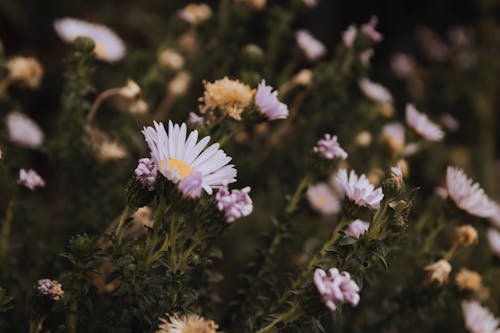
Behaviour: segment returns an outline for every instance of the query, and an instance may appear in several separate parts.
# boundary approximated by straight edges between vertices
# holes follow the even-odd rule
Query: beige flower
[[[8,70],[8,80],[18,83],[32,89],[35,89],[39,87],[41,80],[43,76],[43,69],[42,65],[38,61],[38,60],[32,57],[15,57],[7,61],[6,66]]]
[[[470,225],[462,225],[464,226],[457,227],[455,231],[455,240],[459,245],[468,246],[475,244],[478,242],[478,234],[475,228]]]
[[[180,317],[176,314],[172,315],[168,315],[168,319],[160,318],[161,323],[156,333],[217,333],[218,325],[213,321],[207,320],[200,316],[192,314],[185,315]]]
[[[183,68],[185,62],[183,56],[178,52],[172,49],[164,49],[160,54],[158,58],[158,61],[159,65],[168,69],[175,71],[177,71]]]
[[[212,13],[211,9],[208,5],[200,3],[201,4],[197,4],[191,3],[193,4],[189,4],[178,12],[178,16],[183,20],[193,25],[197,25],[201,23],[211,17]]]
[[[267,0],[236,0],[239,2],[249,6],[254,9],[258,10],[262,10],[266,5]]]
[[[441,259],[441,260],[426,266],[424,270],[428,271],[427,283],[430,283],[434,281],[438,283],[439,285],[443,285],[447,283],[449,275],[452,269],[450,264],[446,259]]]
[[[482,288],[482,279],[480,274],[474,271],[466,269],[467,268],[462,268],[459,272],[455,277],[455,281],[459,289],[466,290],[474,291],[475,292],[479,292]]]

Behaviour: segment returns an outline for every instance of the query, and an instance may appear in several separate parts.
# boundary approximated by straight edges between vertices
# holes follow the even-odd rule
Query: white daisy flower
[[[372,185],[364,174],[358,177],[358,176],[353,169],[348,176],[346,169],[340,169],[337,175],[336,179],[339,189],[341,189],[346,197],[357,205],[360,206],[366,206],[378,209],[380,206],[380,201],[383,199],[384,195],[381,188],[376,188]]]
[[[237,172],[233,164],[228,164],[232,159],[219,149],[220,145],[216,143],[205,149],[211,137],[205,137],[198,141],[198,130],[193,130],[186,139],[187,130],[185,122],[180,126],[169,121],[168,134],[162,123],[154,122],[154,127],[145,127],[142,132],[151,151],[151,155],[157,166],[159,171],[168,179],[176,184],[192,173],[197,172],[202,175],[202,181],[201,186],[208,194],[212,194],[214,188],[218,188],[226,184],[232,183],[236,181]]]
[[[498,333],[500,329],[498,328],[500,321],[492,314],[490,310],[481,306],[477,301],[463,301],[461,305],[466,327],[470,333]]]
[[[446,179],[446,188],[449,196],[459,208],[469,213],[469,214],[484,218],[492,218],[497,212],[497,207],[496,203],[490,200],[478,183],[473,183],[473,180],[467,177],[467,175],[459,168],[450,166],[447,168]]]
[[[121,38],[114,32],[104,25],[92,23],[79,19],[66,17],[68,18],[55,19],[54,23],[54,27],[57,33],[62,40],[68,43],[72,43],[78,36],[83,36],[91,38],[95,43],[95,47],[94,52],[97,58],[104,61],[112,63],[121,60],[125,55],[125,45]]]
[[[8,135],[10,141],[20,146],[28,148],[35,149],[39,148],[43,144],[44,138],[44,134],[38,125],[30,118],[26,115],[20,112],[14,111],[7,115],[6,120]]]
[[[424,138],[428,140],[435,141],[440,141],[444,138],[444,133],[441,128],[441,127],[431,121],[425,114],[418,112],[414,105],[410,104],[406,104],[406,121],[409,127],[413,129],[418,134]]]

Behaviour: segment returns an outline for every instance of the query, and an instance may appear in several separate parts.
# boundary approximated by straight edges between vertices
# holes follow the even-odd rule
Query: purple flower
[[[27,170],[27,171],[24,169],[20,169],[19,176],[17,183],[24,186],[29,189],[33,190],[37,187],[42,187],[46,186],[44,181],[37,172],[32,169]]]
[[[327,51],[326,47],[318,40],[307,30],[300,30],[296,32],[296,37],[297,43],[299,47],[310,61],[315,61],[322,57]]]
[[[355,25],[351,25],[343,32],[342,33],[342,38],[344,45],[348,48],[352,47],[354,43],[357,33],[357,29]]]
[[[314,273],[314,283],[326,306],[330,308],[333,311],[337,309],[341,304],[348,303],[356,307],[360,300],[359,291],[359,287],[351,278],[349,272],[339,272],[337,268],[332,268],[328,270],[329,275],[327,275],[326,271],[322,269],[317,269]]]
[[[313,209],[321,214],[325,215],[329,215],[337,213],[340,211],[340,204],[339,200],[337,196],[329,185],[325,183],[320,183],[309,186],[306,193],[306,197],[310,204]]]
[[[337,139],[337,136],[333,136],[329,134],[325,134],[323,138],[318,141],[316,145],[313,149],[315,153],[319,154],[323,158],[332,160],[333,159],[338,158],[342,159],[346,159],[348,155],[340,146]]]
[[[350,224],[346,230],[346,233],[354,237],[359,238],[361,235],[367,231],[369,227],[369,223],[365,222],[361,220],[357,219]]]
[[[203,123],[204,119],[204,118],[200,116],[193,112],[190,112],[189,115],[187,122],[191,127],[195,127],[200,124]]]
[[[216,195],[217,205],[218,209],[223,212],[228,223],[234,222],[236,219],[247,216],[253,211],[253,204],[251,199],[248,194],[252,188],[246,187],[240,190],[229,190],[226,186],[222,186]]]
[[[414,131],[425,139],[433,141],[440,141],[444,138],[444,133],[440,127],[436,124],[431,121],[425,114],[421,113],[417,110],[413,104],[407,104],[405,109],[406,115],[406,121],[409,127],[413,129]]]
[[[346,169],[340,169],[337,175],[336,180],[338,186],[349,200],[359,206],[368,206],[377,209],[380,207],[380,201],[383,199],[384,195],[380,187],[375,189],[364,174],[358,177],[358,176],[353,169],[348,176]]]
[[[462,307],[462,311],[465,322],[465,326],[470,333],[496,333],[500,330],[499,326],[500,322],[489,309],[481,306],[479,302],[475,301],[463,301],[461,305]]]
[[[193,199],[201,197],[202,183],[202,175],[198,172],[194,172],[187,176],[179,182],[178,187],[179,191],[185,196]]]
[[[146,158],[139,159],[139,163],[134,172],[137,180],[145,187],[150,191],[153,191],[155,186],[155,182],[157,174],[157,168],[153,160]]]
[[[370,19],[370,21],[362,25],[361,28],[362,33],[369,37],[373,42],[377,43],[383,40],[383,35],[377,31],[376,30],[375,28],[378,23],[378,17],[373,15]]]
[[[278,92],[273,90],[271,86],[266,85],[265,80],[262,80],[257,89],[255,97],[255,103],[261,113],[265,115],[269,120],[282,119],[286,119],[289,113],[287,105],[283,103],[278,100]]]

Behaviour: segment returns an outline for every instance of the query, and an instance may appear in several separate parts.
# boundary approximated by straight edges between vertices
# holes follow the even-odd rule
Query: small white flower
[[[393,103],[393,99],[392,95],[387,88],[366,78],[364,78],[359,81],[359,86],[361,90],[365,95],[367,97],[373,101],[379,103],[386,103],[391,104]]]
[[[488,309],[483,307],[476,301],[463,301],[461,305],[466,327],[470,333],[498,333],[500,329],[498,327],[500,322]]]
[[[19,176],[17,183],[31,190],[33,190],[37,187],[42,187],[46,186],[44,181],[36,171],[32,169],[27,170],[23,169],[20,169]]]
[[[44,138],[44,134],[38,125],[30,118],[24,114],[16,111],[8,114],[6,120],[8,135],[10,141],[23,147],[34,149],[39,148],[43,144]]]
[[[444,133],[440,127],[436,124],[431,121],[425,114],[418,112],[416,108],[411,104],[406,104],[406,121],[409,127],[413,129],[418,134],[424,138],[428,140],[435,141],[440,141],[444,138]]]
[[[340,169],[337,175],[336,180],[339,187],[347,198],[359,206],[366,206],[378,209],[380,206],[380,201],[383,199],[384,195],[380,187],[376,189],[368,180],[366,176],[363,173],[359,178],[353,169],[348,176],[346,169]]]
[[[318,40],[307,30],[300,30],[296,32],[296,37],[297,43],[299,47],[310,61],[315,61],[322,57],[327,51],[325,46]]]
[[[192,25],[197,25],[203,22],[208,19],[212,16],[212,10],[208,5],[201,3],[197,4],[193,3],[189,4],[180,10],[178,12],[178,17]]]

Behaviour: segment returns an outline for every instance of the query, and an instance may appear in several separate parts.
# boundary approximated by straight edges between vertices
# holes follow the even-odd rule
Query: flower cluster
[[[64,295],[64,291],[62,288],[62,286],[58,281],[49,279],[39,279],[38,282],[37,288],[38,292],[42,295],[47,296],[53,300],[56,301],[60,300]]]
[[[337,136],[333,136],[329,134],[325,134],[323,138],[319,140],[314,148],[313,147],[314,152],[318,154],[323,158],[331,160],[337,158],[346,159],[348,155],[340,146],[338,142]]]
[[[227,222],[229,223],[233,222],[237,219],[247,216],[251,214],[253,210],[253,204],[251,199],[248,194],[251,190],[249,186],[242,189],[236,190],[229,190],[226,186],[222,186],[219,190],[216,195],[217,206],[220,211],[223,212]]]
[[[353,306],[357,306],[360,300],[359,291],[359,287],[351,278],[350,274],[347,272],[341,272],[336,268],[330,268],[327,273],[324,269],[316,269],[314,273],[314,283],[326,306],[333,311],[337,310],[340,305],[347,303]]]

